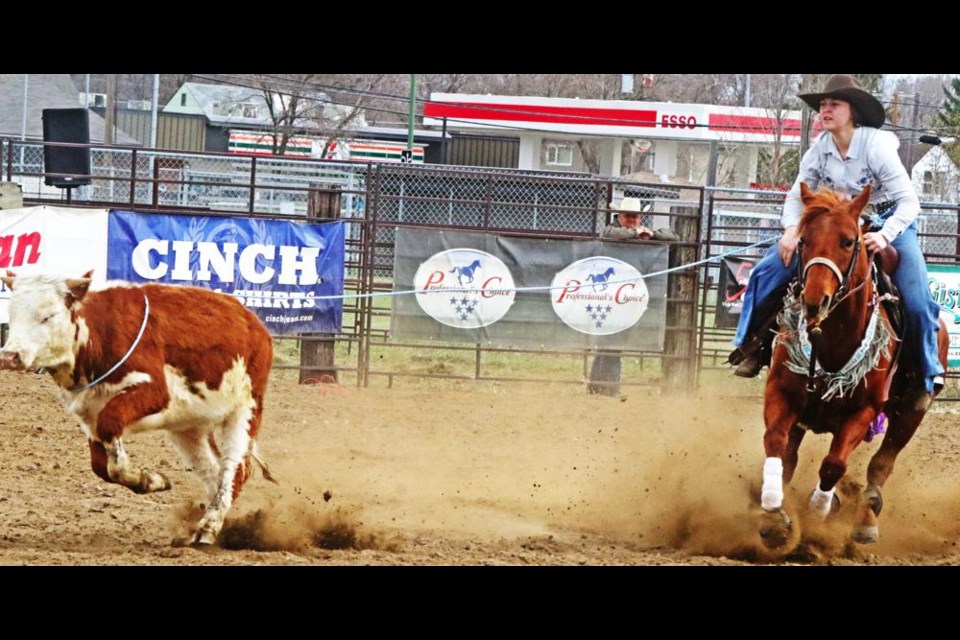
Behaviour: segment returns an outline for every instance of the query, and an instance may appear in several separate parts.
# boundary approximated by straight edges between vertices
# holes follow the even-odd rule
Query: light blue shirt
[[[798,224],[804,207],[800,195],[800,183],[805,182],[813,191],[822,186],[855,198],[867,184],[871,184],[871,203],[880,203],[893,200],[897,202],[896,211],[885,222],[880,232],[891,243],[916,219],[920,211],[919,200],[913,185],[898,155],[899,141],[893,133],[864,126],[855,128],[846,159],[842,158],[830,134],[824,131],[803,156],[797,179],[787,195],[782,214],[783,228]]]

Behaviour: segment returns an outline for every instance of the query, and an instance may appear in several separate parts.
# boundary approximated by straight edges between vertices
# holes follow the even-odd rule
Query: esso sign
[[[668,128],[686,128],[693,129],[696,127],[697,121],[696,116],[690,115],[673,115],[663,114],[661,117],[661,127]]]

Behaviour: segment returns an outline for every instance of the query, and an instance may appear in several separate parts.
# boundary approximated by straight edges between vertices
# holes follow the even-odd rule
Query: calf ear
[[[67,279],[66,282],[67,287],[71,296],[78,301],[83,299],[91,283],[91,278],[86,276],[82,278],[72,279]],[[88,275],[93,273],[91,270]]]
[[[0,280],[5,284],[8,289],[12,290],[14,281],[17,275],[12,271],[8,270],[6,272],[6,276],[0,277]]]

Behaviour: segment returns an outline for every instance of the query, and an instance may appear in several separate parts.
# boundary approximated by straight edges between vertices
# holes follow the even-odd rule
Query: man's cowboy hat
[[[837,74],[830,77],[827,81],[822,92],[818,93],[799,94],[798,97],[815,111],[819,111],[821,99],[832,98],[849,102],[854,112],[854,116],[857,124],[878,128],[883,126],[885,118],[884,108],[878,99],[864,89],[857,79],[850,75],[842,74]]]
[[[639,198],[633,197],[627,197],[622,199],[622,200],[617,208],[621,213],[632,214],[637,214],[647,212],[651,207],[648,205],[644,205]]]

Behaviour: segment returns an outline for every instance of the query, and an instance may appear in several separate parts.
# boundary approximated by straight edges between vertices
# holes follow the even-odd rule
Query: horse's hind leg
[[[859,520],[852,535],[857,542],[866,543],[875,542],[879,537],[878,517],[883,507],[882,488],[893,471],[897,456],[912,438],[923,418],[924,412],[894,410],[888,420],[888,427],[880,446],[869,462],[867,472],[867,485],[862,495]]]

